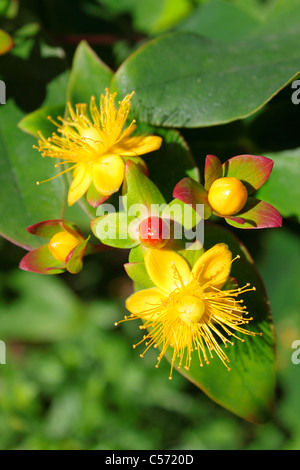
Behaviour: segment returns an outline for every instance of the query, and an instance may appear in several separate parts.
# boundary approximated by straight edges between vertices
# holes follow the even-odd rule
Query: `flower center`
[[[98,153],[103,153],[103,145],[99,131],[94,127],[90,127],[90,128],[82,130],[80,133],[81,138],[83,138],[88,145]]]
[[[248,197],[248,194],[246,189],[242,182],[238,179],[234,177],[225,177],[217,179],[213,182],[209,190],[208,195],[208,200],[211,206],[215,211],[221,215],[226,216],[233,215],[237,213],[244,207]]]
[[[186,323],[195,323],[199,322],[203,315],[205,311],[205,304],[201,299],[191,295],[185,295],[181,297],[179,302],[178,309],[179,316],[182,321]]]
[[[67,231],[63,231],[55,234],[51,239],[48,245],[49,250],[53,257],[61,262],[65,262],[68,254],[81,242]]]

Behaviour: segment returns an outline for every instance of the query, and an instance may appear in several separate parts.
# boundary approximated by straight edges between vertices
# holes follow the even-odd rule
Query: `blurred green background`
[[[0,365],[0,449],[189,449],[300,449],[300,404],[298,399],[300,383],[300,366],[292,363],[292,342],[300,338],[300,262],[299,227],[295,216],[284,219],[283,228],[252,233],[236,232],[253,257],[265,283],[271,305],[277,337],[277,366],[278,376],[274,417],[266,425],[257,425],[244,421],[218,406],[179,374],[174,372],[172,383],[168,380],[169,364],[164,360],[158,369],[154,367],[156,354],[151,351],[142,359],[131,346],[136,340],[137,325],[129,322],[115,328],[114,323],[125,316],[124,300],[132,291],[132,283],[125,275],[122,263],[127,261],[127,252],[111,252],[86,258],[83,271],[79,275],[41,276],[21,271],[17,266],[25,251],[4,239],[0,239],[0,339],[6,342],[6,365]],[[139,43],[193,19],[200,14],[205,2],[193,0],[169,1],[105,0],[71,1],[12,1],[0,0],[1,28],[13,35],[18,47],[19,55],[12,64],[5,55],[0,62],[0,72],[8,85],[8,99],[13,98],[25,113],[37,109],[47,98],[47,85],[70,65],[76,45],[84,36],[92,39],[92,46],[106,63],[115,69]],[[290,92],[284,89],[261,113],[251,119],[208,129],[187,130],[183,132],[200,167],[205,153],[214,153],[220,156],[236,154],[250,138],[268,153],[300,147],[299,109],[290,105]],[[230,1],[226,3],[249,15],[249,26],[264,17],[274,2],[270,1]],[[41,71],[44,63],[37,46],[40,37],[58,51],[57,58],[38,75],[34,87],[31,82],[33,71]],[[19,71],[30,86],[26,88],[18,76]],[[269,130],[261,134],[260,119]]]

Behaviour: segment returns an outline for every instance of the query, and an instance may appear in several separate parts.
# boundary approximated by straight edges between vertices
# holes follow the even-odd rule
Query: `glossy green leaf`
[[[179,25],[176,29],[182,31],[200,34],[215,41],[233,43],[243,39],[250,35],[261,22],[258,17],[249,13],[245,8],[241,8],[233,4],[223,0],[209,0],[197,6],[188,18]]]
[[[235,216],[225,217],[227,223],[235,227],[243,229],[255,229],[276,228],[282,226],[282,218],[277,210],[270,204],[264,201],[261,201],[255,198],[249,197],[245,205],[241,211]]]
[[[213,155],[207,155],[205,161],[205,188],[208,192],[210,188],[210,187],[215,180],[221,177],[222,177],[223,171],[222,164],[218,157],[217,157]]]
[[[144,259],[144,254],[147,248],[144,245],[140,244],[138,245],[132,249],[130,251],[128,258],[129,263],[143,263]]]
[[[223,177],[234,177],[242,181],[246,187],[249,195],[250,194],[262,186],[266,181],[270,175],[273,167],[273,160],[262,156],[244,155],[240,155],[231,158],[223,163]]]
[[[109,85],[113,73],[101,60],[97,55],[85,41],[82,41],[79,45],[75,53],[73,61],[67,93],[68,99],[71,102],[73,106],[79,103],[90,103],[91,96],[96,96],[96,101]]]
[[[140,243],[138,238],[136,238],[130,235],[130,226],[135,223],[136,218],[128,216],[129,215],[125,213],[116,213],[114,212],[107,215],[94,219],[91,224],[92,230],[96,237],[100,239],[102,243],[109,246],[117,248],[132,248]]]
[[[173,199],[168,205],[164,211],[162,211],[162,217],[167,219],[171,219],[176,222],[182,226],[187,230],[190,230],[197,224],[201,221],[201,215],[194,210],[192,206],[186,204],[178,199]]]
[[[72,222],[65,220],[47,220],[38,223],[29,227],[27,227],[27,231],[32,234],[49,240],[56,234],[62,231],[66,231],[73,235],[76,238],[83,238],[80,228]]]
[[[161,136],[163,140],[161,147],[156,151],[146,155],[144,159],[149,170],[149,178],[154,182],[161,192],[166,201],[169,202],[173,199],[173,190],[175,186],[184,176],[188,176],[198,181],[200,180],[199,172],[192,154],[186,142],[180,133],[176,130],[171,129],[157,128],[138,122],[138,133],[152,133]]]
[[[48,248],[48,243],[28,252],[21,260],[19,265],[20,269],[40,274],[53,274],[53,275],[61,273],[65,271],[65,263],[62,262],[53,257]]]
[[[191,268],[192,268],[198,259],[203,253],[205,251],[203,246],[200,240],[196,240],[190,247],[189,249],[185,249],[179,252],[188,262]]]
[[[89,240],[85,240],[76,246],[68,256],[66,262],[66,267],[69,272],[73,274],[78,274],[81,270],[83,266],[83,257],[85,253],[88,241]]]
[[[134,282],[137,285],[143,286],[144,290],[146,288],[154,287],[154,285],[149,276],[146,270],[145,265],[143,262],[137,262],[133,263],[126,263],[124,266],[126,271],[128,275]]]
[[[173,193],[174,197],[185,203],[185,204],[192,205],[195,210],[203,208],[203,215],[206,220],[211,216],[212,211],[208,202],[208,194],[205,188],[198,182],[191,178],[184,178],[178,182],[174,189]]]
[[[41,181],[55,175],[56,171],[52,159],[44,159],[37,150],[32,148],[37,140],[18,129],[17,125],[23,115],[14,105],[10,100],[6,105],[0,108],[0,151],[1,157],[0,161],[1,199],[3,203],[1,207],[0,222],[0,234],[14,243],[30,249],[41,245],[40,240],[27,232],[26,227],[45,220],[61,218],[65,204],[64,198],[65,194],[63,178],[56,178],[49,182],[37,186],[37,180]]]
[[[126,166],[123,193],[123,199],[128,211],[132,210],[136,206],[137,210],[140,205],[143,212],[151,211],[151,206],[154,205],[160,206],[166,204],[166,202],[157,186],[149,179],[133,161],[128,160]]]
[[[233,46],[214,42],[192,33],[173,33],[159,37],[142,46],[123,63],[115,75],[113,81],[114,87],[123,94],[135,89],[136,93],[134,108],[136,117],[141,121],[160,126],[187,127],[202,127],[225,123],[251,115],[264,105],[287,84],[299,71],[300,54],[298,45],[300,40],[299,28],[300,14],[299,4],[293,0],[287,0],[279,5],[272,17],[250,38]]]
[[[49,137],[53,132],[56,132],[57,128],[48,118],[50,117],[55,120],[56,120],[58,116],[64,116],[65,109],[65,105],[59,105],[55,106],[43,107],[25,116],[21,120],[19,123],[19,128],[39,139],[39,132],[41,132],[45,138]]]
[[[300,164],[300,149],[298,148],[293,150],[288,150],[281,152],[265,154],[274,161],[274,166],[271,174],[268,180],[259,190],[256,194],[257,198],[261,199],[275,206],[284,217],[294,217],[300,222],[300,207],[299,203],[300,199],[300,188],[299,184]]]

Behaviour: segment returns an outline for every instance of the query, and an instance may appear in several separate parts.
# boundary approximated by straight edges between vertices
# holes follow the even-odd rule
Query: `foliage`
[[[1,248],[0,337],[7,345],[7,365],[0,365],[0,448],[5,449],[295,449],[299,446],[300,430],[297,418],[297,366],[291,362],[292,344],[299,336],[299,219],[299,110],[292,100],[292,82],[299,76],[299,34],[300,8],[298,0],[259,1],[199,0],[162,1],[106,0],[72,1],[42,0],[0,1],[0,79],[6,84],[6,104],[0,105],[0,220]],[[232,165],[230,174],[238,177],[262,204],[277,213],[273,224],[261,223],[262,230],[252,230],[254,224],[228,217],[206,208],[204,231],[205,250],[222,241],[240,260],[234,261],[231,276],[242,286],[249,282],[257,290],[244,296],[253,321],[250,328],[264,336],[238,342],[228,353],[232,367],[229,373],[217,358],[201,369],[194,356],[190,370],[175,374],[169,383],[169,363],[164,361],[155,369],[155,350],[149,350],[142,361],[131,345],[139,341],[137,322],[123,322],[116,328],[125,315],[125,299],[134,291],[152,286],[144,265],[145,246],[128,235],[124,227],[132,218],[117,206],[122,195],[123,201],[164,204],[168,208],[184,202],[208,202],[208,174],[216,173],[213,179],[227,175],[217,169],[241,160],[243,167]],[[56,130],[55,119],[67,116],[67,104],[89,103],[92,96],[99,97],[108,89],[117,92],[119,102],[134,90],[128,121],[137,120],[132,142],[141,134],[161,139],[161,148],[137,158],[124,154],[125,175],[123,187],[104,199],[121,213],[116,218],[104,215],[101,208],[89,205],[91,199],[100,201],[92,182],[87,195],[70,207],[66,204],[71,178],[69,173],[59,176],[51,158],[42,158],[34,147],[41,135],[49,139]],[[62,226],[73,234],[80,233],[80,251],[70,252],[65,263],[53,262],[60,276],[48,276],[21,271],[17,266],[27,249],[29,257],[48,249],[42,232],[37,238],[33,227],[41,227]],[[274,166],[258,185],[259,163],[248,181],[247,164],[255,154],[257,161],[274,161]],[[98,234],[108,220],[110,231],[117,224],[125,238],[109,244]],[[172,244],[193,267],[202,250],[192,253]],[[189,200],[173,190],[180,181],[189,181]],[[198,215],[191,210],[191,230]],[[175,213],[170,223],[182,224]],[[216,168],[208,170],[208,161],[215,161]],[[258,184],[248,188],[249,181]]]

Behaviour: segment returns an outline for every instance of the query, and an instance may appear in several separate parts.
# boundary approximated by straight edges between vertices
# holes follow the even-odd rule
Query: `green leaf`
[[[55,120],[59,116],[64,116],[65,108],[65,104],[59,105],[39,108],[39,109],[29,114],[22,118],[18,125],[20,129],[32,135],[37,138],[39,138],[39,132],[41,132],[45,138],[50,137],[53,132],[56,132],[57,128],[48,118],[49,117]]]
[[[186,204],[178,199],[173,199],[168,205],[164,211],[162,211],[162,217],[167,219],[171,219],[176,222],[187,230],[190,230],[202,220],[201,216],[194,210],[192,206]]]
[[[138,133],[146,132],[161,136],[163,140],[161,148],[149,155],[145,155],[145,161],[149,170],[149,178],[154,182],[161,192],[167,203],[173,199],[173,191],[175,186],[185,175],[199,181],[199,171],[197,167],[193,156],[187,144],[181,134],[176,130],[171,129],[157,128],[138,122]]]
[[[128,275],[134,282],[137,285],[143,286],[143,289],[147,288],[154,287],[154,285],[149,276],[145,267],[145,264],[142,262],[137,262],[133,263],[126,263],[124,266],[126,271]]]
[[[225,217],[227,223],[235,227],[243,229],[252,229],[275,228],[282,226],[282,218],[277,210],[271,205],[265,201],[261,201],[255,198],[249,197],[245,205],[241,211],[235,216],[231,216]]]
[[[213,155],[208,155],[206,156],[205,165],[205,188],[208,192],[214,181],[222,176],[223,171],[222,164],[218,157],[217,157]]]
[[[69,100],[73,106],[79,103],[89,103],[92,96],[96,96],[96,100],[100,98],[101,93],[104,93],[106,87],[109,87],[113,73],[100,59],[85,41],[82,41],[79,45],[75,52],[70,76],[67,94]]]
[[[82,259],[85,253],[87,246],[88,240],[84,240],[72,250],[72,255],[71,255],[66,263],[66,267],[69,272],[73,274],[78,274],[81,270],[83,266],[83,259]]]
[[[223,163],[223,177],[234,177],[242,181],[247,188],[248,194],[252,193],[263,185],[270,175],[273,167],[273,162],[272,160],[262,156],[244,155],[240,155],[231,158]]]
[[[144,254],[147,248],[144,245],[140,244],[135,247],[131,249],[129,254],[128,259],[129,263],[143,263],[144,261]]]
[[[113,85],[122,94],[136,90],[136,97],[133,103],[136,119],[158,126],[185,127],[202,127],[225,123],[251,115],[264,105],[287,84],[299,71],[300,54],[298,45],[300,40],[299,28],[300,14],[299,4],[292,0],[280,3],[275,13],[251,38],[234,46],[223,43],[216,43],[194,34],[176,32],[158,37],[144,45],[129,57],[120,67],[113,78]],[[285,2],[289,5],[289,9],[284,6]]]
[[[299,204],[300,196],[299,177],[300,171],[300,148],[289,150],[276,153],[265,154],[274,161],[274,164],[272,172],[269,178],[256,194],[256,197],[265,201],[271,204],[285,217],[295,217],[300,223],[300,206]]]
[[[259,19],[245,10],[229,2],[221,0],[210,0],[197,6],[186,20],[179,25],[176,29],[181,31],[200,34],[215,41],[230,43],[236,42],[249,36],[260,23]]]
[[[191,248],[180,251],[179,252],[188,262],[190,266],[191,270],[198,259],[203,253],[205,251],[203,246],[201,242],[197,240],[189,247]]]
[[[22,119],[22,114],[10,100],[6,105],[0,108],[0,178],[1,196],[0,231],[1,235],[16,244],[29,249],[41,245],[40,240],[27,232],[26,227],[45,220],[62,218],[65,203],[64,198],[65,194],[63,178],[56,178],[49,182],[36,186],[36,180],[41,181],[56,173],[52,160],[42,158],[39,152],[31,147],[36,143],[35,139],[19,130],[16,124]]]
[[[117,248],[132,248],[140,243],[139,239],[134,237],[130,235],[130,225],[134,223],[136,219],[127,215],[126,213],[116,213],[114,212],[107,215],[94,219],[91,224],[93,232],[97,238],[98,238],[106,245]]]
[[[140,205],[141,209],[145,209],[144,212],[150,211],[152,205],[166,205],[166,202],[158,188],[141,170],[132,160],[128,160],[126,164],[124,184],[123,195],[124,206],[127,207],[127,211],[133,210],[134,207]]]
[[[53,275],[61,273],[65,271],[65,263],[58,260],[53,257],[50,252],[47,243],[33,250],[28,252],[22,259],[19,264],[19,268],[24,270],[40,274],[53,274]]]

